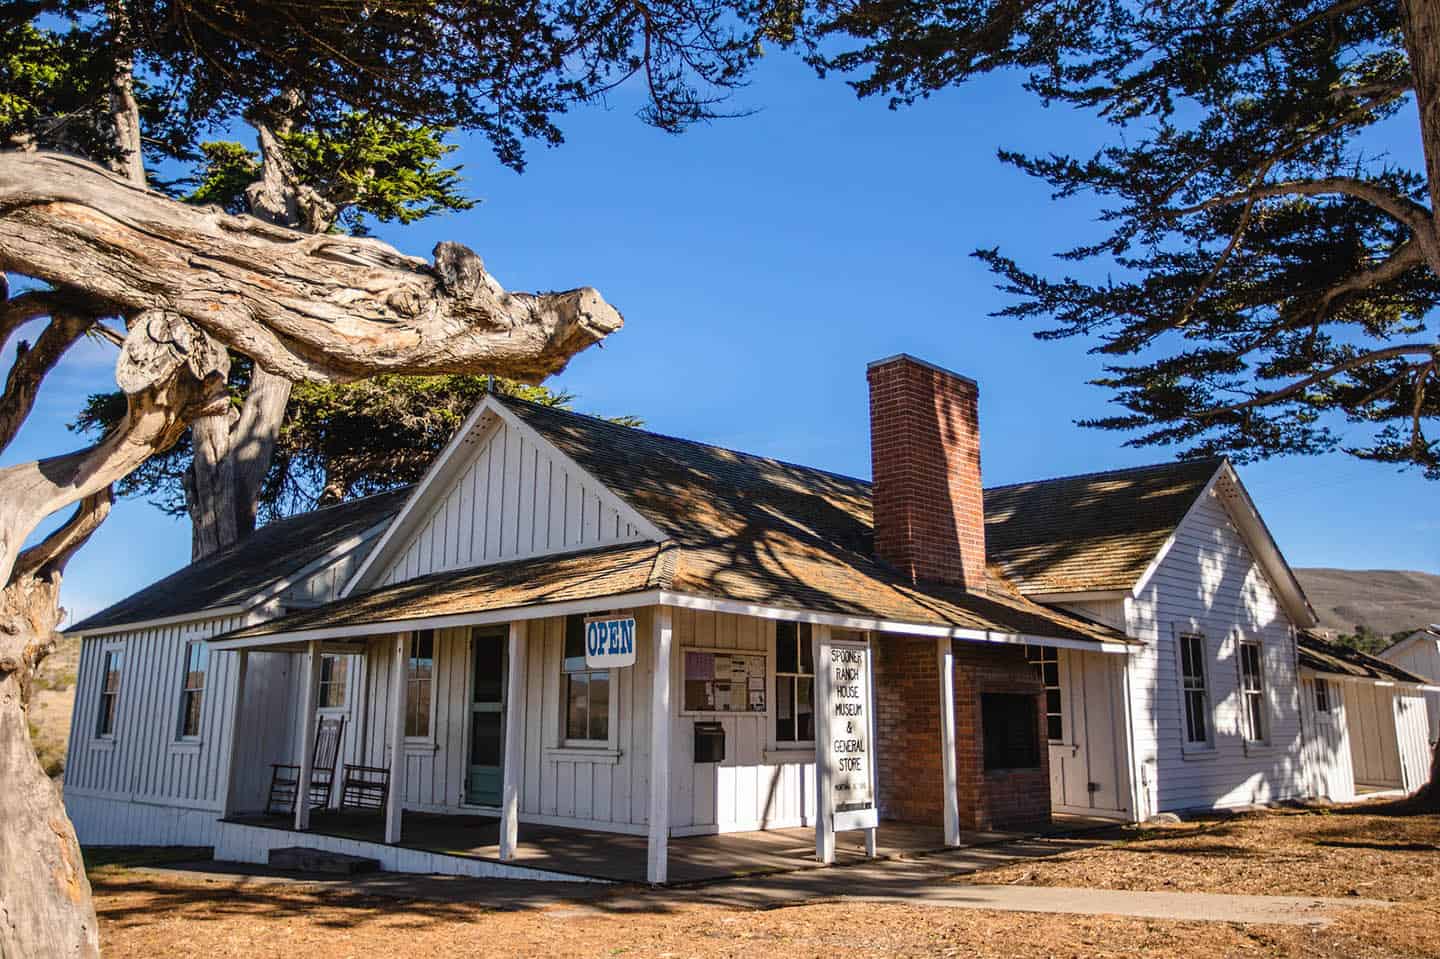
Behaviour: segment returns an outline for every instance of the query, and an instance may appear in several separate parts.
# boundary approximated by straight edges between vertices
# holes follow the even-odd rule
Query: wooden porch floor
[[[790,829],[671,838],[669,845],[669,882],[692,883],[816,867],[813,828]],[[624,882],[646,881],[647,837],[580,829],[521,823],[515,864],[578,876]],[[499,861],[498,820],[488,816],[405,813],[401,846],[426,852]],[[893,857],[934,851],[944,847],[940,828],[885,821],[879,826],[879,855]],[[383,821],[376,816],[322,811],[312,816],[311,832],[367,842],[383,843]],[[864,858],[864,833],[847,831],[836,835],[836,863],[856,863]],[[961,834],[964,846],[984,845],[1036,834],[1034,829],[1023,833],[990,832]],[[289,818],[284,816],[244,815],[231,820],[246,825],[289,830]],[[1074,829],[1075,824],[1057,824],[1051,830],[1058,832]]]

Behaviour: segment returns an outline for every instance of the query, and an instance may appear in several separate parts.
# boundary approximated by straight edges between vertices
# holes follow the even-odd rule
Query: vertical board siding
[[[1395,697],[1390,687],[1377,687],[1374,683],[1355,681],[1346,683],[1346,696],[1349,703],[1351,760],[1356,784],[1400,789],[1403,779],[1397,732]]]
[[[1126,603],[1128,634],[1145,641],[1145,648],[1130,655],[1128,666],[1137,772],[1146,801],[1146,813],[1162,810],[1228,807],[1296,798],[1307,793],[1307,776],[1303,760],[1296,653],[1290,623],[1272,587],[1233,523],[1220,495],[1207,493],[1177,530],[1173,544],[1141,593]],[[1186,756],[1183,745],[1177,636],[1195,631],[1205,635],[1213,751]],[[1238,644],[1242,639],[1262,643],[1269,742],[1263,745],[1245,744],[1239,686]]]
[[[1440,679],[1440,641],[1426,637],[1407,644],[1402,648],[1380,652],[1380,657],[1410,672],[1433,682]],[[1424,695],[1428,719],[1428,738],[1432,743],[1440,738],[1440,693],[1427,691]]]
[[[1123,680],[1124,656],[1059,649],[1058,656],[1064,741],[1050,744],[1051,803],[1058,811],[1105,814],[1129,813],[1130,785],[1125,733]]]
[[[1327,677],[1327,688],[1330,708],[1328,714],[1316,710],[1315,682],[1313,678],[1303,679],[1300,684],[1302,718],[1306,731],[1303,755],[1315,796],[1335,802],[1348,802],[1355,798],[1355,776],[1352,761],[1347,704],[1349,684]]]
[[[434,572],[642,540],[642,533],[622,515],[623,505],[610,491],[588,479],[564,457],[547,445],[539,445],[520,431],[501,421],[470,455],[470,463],[463,468],[405,542],[395,547],[394,556],[375,584],[388,585]]]

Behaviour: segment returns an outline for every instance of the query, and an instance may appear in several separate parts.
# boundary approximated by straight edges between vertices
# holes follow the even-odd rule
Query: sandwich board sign
[[[585,647],[587,668],[604,669],[631,666],[636,662],[636,623],[633,615],[588,618],[585,622]]]

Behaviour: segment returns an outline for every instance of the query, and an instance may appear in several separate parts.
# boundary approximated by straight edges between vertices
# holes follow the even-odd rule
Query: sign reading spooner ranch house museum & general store
[[[831,773],[832,810],[872,803],[871,785],[870,714],[871,709],[869,660],[870,650],[865,643],[836,642],[830,647],[828,664],[830,693],[827,754]]]
[[[613,668],[631,666],[636,662],[635,637],[635,619],[633,615],[587,618],[585,626],[586,665],[591,668]]]

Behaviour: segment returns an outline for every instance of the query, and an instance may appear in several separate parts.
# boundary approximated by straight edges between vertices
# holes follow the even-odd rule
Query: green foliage
[[[258,154],[239,143],[228,141],[211,141],[200,144],[201,161],[199,171],[194,179],[192,191],[183,198],[188,202],[202,205],[211,204],[218,206],[233,214],[247,213],[249,209],[245,199],[245,189],[261,177],[261,167]]]
[[[1366,654],[1375,655],[1414,632],[1414,628],[1403,630],[1387,635],[1377,633],[1363,624],[1357,624],[1355,633],[1337,635],[1336,642]]]
[[[809,25],[814,65],[847,72],[860,95],[888,95],[896,107],[990,71],[1019,69],[1029,90],[1046,102],[1090,112],[1111,126],[1110,144],[1089,155],[1000,153],[1001,160],[1047,183],[1058,200],[1086,194],[1103,201],[1102,236],[1059,252],[1076,275],[1031,270],[995,250],[977,251],[1015,300],[1001,315],[1048,322],[1043,339],[1081,338],[1108,362],[1098,384],[1110,389],[1125,412],[1085,424],[1139,433],[1129,443],[1177,445],[1185,456],[1229,455],[1239,459],[1343,449],[1369,459],[1418,466],[1440,479],[1440,443],[1425,434],[1440,415],[1440,349],[1432,325],[1440,279],[1419,253],[1415,225],[1433,231],[1432,185],[1422,173],[1403,168],[1376,138],[1381,125],[1420,132],[1429,151],[1440,151],[1440,135],[1416,127],[1416,99],[1400,8],[1393,0],[1268,0],[1139,4],[1100,0],[1065,3],[972,0],[946,5],[856,0],[820,4]]]
[[[103,72],[105,67],[79,30],[55,31],[42,29],[29,22],[24,22],[0,31],[0,146],[23,144],[76,151],[104,159],[110,155],[112,138],[105,126]]]
[[[304,382],[295,385],[276,445],[276,451],[260,494],[259,515],[262,522],[322,505],[417,482],[471,409],[487,393],[489,379],[475,376],[384,376],[345,385]],[[193,453],[188,431],[172,449],[153,457],[119,484],[116,491],[123,496],[148,498],[171,516],[187,512],[183,481]],[[93,394],[70,428],[98,436],[124,416],[125,400],[121,393]],[[569,409],[576,398],[568,392],[496,378],[496,392],[549,406]],[[242,360],[232,367],[231,391],[237,405],[248,388],[250,366]],[[642,426],[640,419],[628,416],[611,420],[626,426]]]

